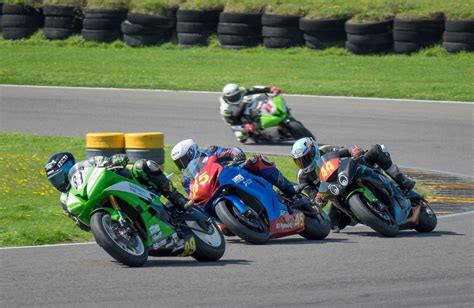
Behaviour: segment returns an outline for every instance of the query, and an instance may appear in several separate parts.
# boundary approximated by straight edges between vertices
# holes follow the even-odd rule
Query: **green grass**
[[[222,49],[212,44],[216,47],[184,49],[170,43],[158,47],[140,48],[129,48],[121,42],[106,44],[86,42],[78,35],[63,41],[49,42],[39,33],[27,41],[7,41],[0,39],[0,84],[16,84],[135,88],[220,91],[226,82],[236,82],[246,86],[257,84],[277,85],[287,93],[354,96],[474,101],[474,53],[464,53],[449,55],[440,47],[431,48],[412,55],[359,56],[351,55],[343,49],[334,48],[317,52],[302,48],[295,48],[284,50],[270,50],[260,47],[239,51]]]
[[[43,169],[46,161],[51,155],[60,151],[68,151],[74,154],[77,160],[85,159],[85,141],[81,138],[59,137],[50,137],[0,132],[0,247],[86,241],[92,240],[91,234],[81,230],[64,214],[59,202],[59,193],[48,182]],[[271,156],[282,170],[290,179],[295,180],[295,167],[289,157]],[[168,173],[174,172],[177,176],[173,177],[173,183],[182,192],[179,171],[169,158],[171,150],[168,146],[165,150],[166,161],[164,170]]]

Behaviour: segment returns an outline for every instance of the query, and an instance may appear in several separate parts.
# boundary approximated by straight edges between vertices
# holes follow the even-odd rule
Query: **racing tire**
[[[89,30],[118,30],[120,27],[122,20],[118,19],[93,19],[87,18],[83,20],[83,28]]]
[[[92,232],[97,243],[112,257],[119,262],[132,267],[139,267],[146,263],[148,258],[148,250],[140,236],[136,234],[135,239],[137,246],[137,251],[134,255],[121,247],[112,236],[112,230],[108,230],[111,221],[110,214],[104,211],[100,211],[93,214],[90,221]]]
[[[300,37],[303,35],[302,34],[301,30],[297,27],[275,27],[263,26],[262,29],[262,36],[265,37],[274,37],[291,38]]]
[[[398,233],[399,229],[398,225],[394,224],[390,225],[385,222],[380,218],[375,215],[366,205],[362,200],[359,194],[354,194],[349,200],[349,204],[352,211],[355,215],[362,223],[371,228],[382,235],[386,237],[395,237]]]
[[[179,33],[192,33],[209,34],[216,33],[217,31],[217,24],[213,23],[195,22],[177,22],[176,25],[176,31]]]
[[[193,46],[197,45],[204,46],[208,44],[209,35],[198,33],[177,33],[177,35],[178,41],[180,45],[189,46]]]
[[[82,37],[87,41],[109,42],[111,42],[117,40],[121,38],[121,33],[120,31],[110,30],[93,30],[83,29],[81,32]]]
[[[385,33],[373,34],[363,35],[347,34],[347,41],[353,44],[358,45],[369,46],[378,45],[391,44],[393,40],[392,35],[392,33],[386,32]]]
[[[263,40],[263,45],[267,48],[273,48],[277,49],[284,48],[288,48],[298,46],[303,44],[303,40],[299,38],[293,38],[273,37],[264,37]]]
[[[4,39],[12,39],[10,40],[22,39],[30,37],[33,33],[37,31],[37,28],[14,27],[3,27],[2,30],[2,34]]]
[[[21,4],[3,4],[2,9],[2,14],[5,15],[11,14],[28,15],[41,15],[41,11],[33,7],[27,5]]]
[[[423,233],[432,232],[430,231],[434,230],[437,225],[437,217],[435,213],[432,208],[428,205],[425,205],[427,206],[421,208],[421,210],[418,224],[414,227],[416,231]]]
[[[74,17],[66,16],[47,16],[45,17],[44,26],[46,28],[52,28],[71,29],[76,29],[76,23]]]
[[[314,135],[300,122],[296,120],[291,120],[287,125],[287,126],[293,134],[293,137],[296,139],[304,138],[305,137],[309,137],[314,138]]]
[[[305,216],[305,223],[304,221],[305,226],[304,230],[300,234],[301,236],[309,240],[321,240],[327,237],[331,229],[331,225],[330,220],[328,216],[324,211],[320,210],[320,213],[317,214],[316,217],[309,216]]]
[[[260,223],[263,228],[263,232],[257,232],[250,229],[245,225],[233,214],[231,209],[229,209],[227,202],[224,200],[219,202],[216,206],[215,210],[219,218],[226,227],[235,234],[246,241],[253,244],[263,244],[267,243],[270,238],[270,232],[268,226],[260,219]]]
[[[225,251],[225,240],[222,233],[216,223],[212,220],[212,234],[202,233],[193,229],[189,229],[193,233],[196,245],[196,250],[191,256],[198,261],[203,262],[213,262],[219,260],[223,255]],[[186,224],[195,228],[200,228],[199,224],[195,221],[186,221]]]
[[[449,53],[455,53],[463,51],[474,51],[474,44],[456,43],[447,42],[443,42],[442,45],[446,50]],[[5,27],[4,30],[5,32]]]
[[[345,27],[346,33],[351,34],[365,35],[370,34],[375,34],[389,32],[391,31],[393,23],[392,19],[388,20],[368,23],[354,23],[349,20],[345,23]]]
[[[257,25],[250,24],[228,23],[219,22],[218,25],[217,32],[220,34],[238,35],[247,36],[260,36],[261,34],[261,27]]]
[[[443,40],[444,42],[457,43],[462,43],[467,44],[474,45],[474,33],[464,32],[444,32],[443,36]]]
[[[4,14],[3,17],[2,22],[2,26],[5,27],[14,27],[35,28],[39,28],[43,23],[43,17],[41,16],[23,15]]]
[[[262,42],[262,38],[258,36],[250,36],[230,35],[226,35],[220,34],[218,37],[221,46],[241,46],[248,47],[255,46],[261,43]]]

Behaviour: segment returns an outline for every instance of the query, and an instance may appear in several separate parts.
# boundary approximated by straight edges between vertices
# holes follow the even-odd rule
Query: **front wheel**
[[[384,236],[389,237],[395,237],[398,233],[399,229],[397,225],[392,220],[389,222],[384,220],[373,212],[370,205],[366,204],[361,198],[359,194],[354,194],[349,200],[349,204],[352,211],[355,215],[363,223]]]
[[[297,139],[301,138],[308,137],[314,138],[313,134],[300,122],[296,120],[292,119],[287,125],[288,129],[290,130],[293,135],[294,138]]]
[[[305,223],[304,221],[305,226],[304,230],[299,234],[309,240],[320,240],[326,238],[330,232],[330,221],[328,215],[324,211],[320,210],[320,212],[314,216],[305,216]]]
[[[118,222],[112,221],[109,213],[100,211],[93,214],[90,221],[92,232],[97,243],[111,256],[119,262],[132,267],[139,267],[146,263],[148,258],[148,250],[140,236],[128,228],[121,226]]]
[[[437,224],[437,217],[432,208],[427,204],[422,204],[424,205],[419,205],[421,206],[419,219],[418,224],[413,228],[419,232],[423,233],[430,232],[436,228]]]
[[[264,221],[260,217],[253,219],[246,217],[242,214],[230,204],[223,200],[217,204],[215,210],[217,215],[227,228],[228,228],[235,234],[246,241],[253,244],[265,244],[270,239],[270,232],[268,227]]]
[[[214,221],[207,222],[203,221],[202,222],[194,221],[186,221],[186,225],[188,225],[195,238],[196,248],[195,252],[191,256],[198,261],[205,262],[210,262],[219,260],[223,255],[225,251],[225,241],[223,235]]]

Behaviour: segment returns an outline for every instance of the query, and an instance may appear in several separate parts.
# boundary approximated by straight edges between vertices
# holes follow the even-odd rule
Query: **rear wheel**
[[[313,134],[300,122],[296,120],[292,119],[289,123],[286,124],[288,128],[291,132],[292,133],[294,138],[297,139],[306,137],[310,137],[314,138]]]
[[[320,240],[326,238],[330,232],[330,221],[328,215],[324,211],[320,210],[320,213],[316,214],[315,217],[309,216],[305,216],[305,229],[299,234],[309,240]]]
[[[437,225],[437,217],[432,208],[427,204],[422,204],[421,206],[419,220],[418,224],[414,227],[417,231],[422,233],[431,232]]]
[[[399,230],[398,226],[394,223],[393,219],[388,219],[391,221],[388,221],[379,216],[382,216],[375,213],[371,206],[358,194],[354,194],[349,200],[349,204],[352,211],[359,219],[363,223],[384,236],[389,237],[393,237],[397,235]],[[391,215],[387,214],[386,215],[391,218]]]
[[[148,250],[140,236],[134,232],[131,231],[130,228],[122,227],[118,222],[112,221],[109,213],[101,211],[93,214],[91,218],[91,229],[97,243],[111,256],[118,261],[126,265],[134,267],[142,266],[148,260]]]
[[[195,240],[196,244],[196,251],[192,255],[192,257],[199,261],[204,262],[210,262],[219,260],[223,256],[225,249],[225,241],[223,236],[215,222],[211,221],[212,222],[185,221],[187,225],[193,229],[189,229],[194,235]]]
[[[224,224],[228,228],[235,234],[246,241],[253,244],[264,244],[270,239],[270,232],[268,226],[260,217],[254,218],[249,218],[242,214],[232,205],[223,200],[218,203],[215,209],[218,217]]]

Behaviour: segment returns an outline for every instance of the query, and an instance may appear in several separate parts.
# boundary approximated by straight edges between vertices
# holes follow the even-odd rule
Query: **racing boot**
[[[414,187],[416,182],[404,174],[400,171],[397,165],[393,164],[392,165],[384,171],[401,187],[408,191],[412,190]]]
[[[134,177],[138,179],[141,183],[151,187],[160,193],[169,200],[173,207],[179,210],[184,210],[187,202],[187,199],[176,190],[163,172],[160,168],[159,164],[152,160],[139,159],[141,160],[136,161],[132,168],[131,172]]]

